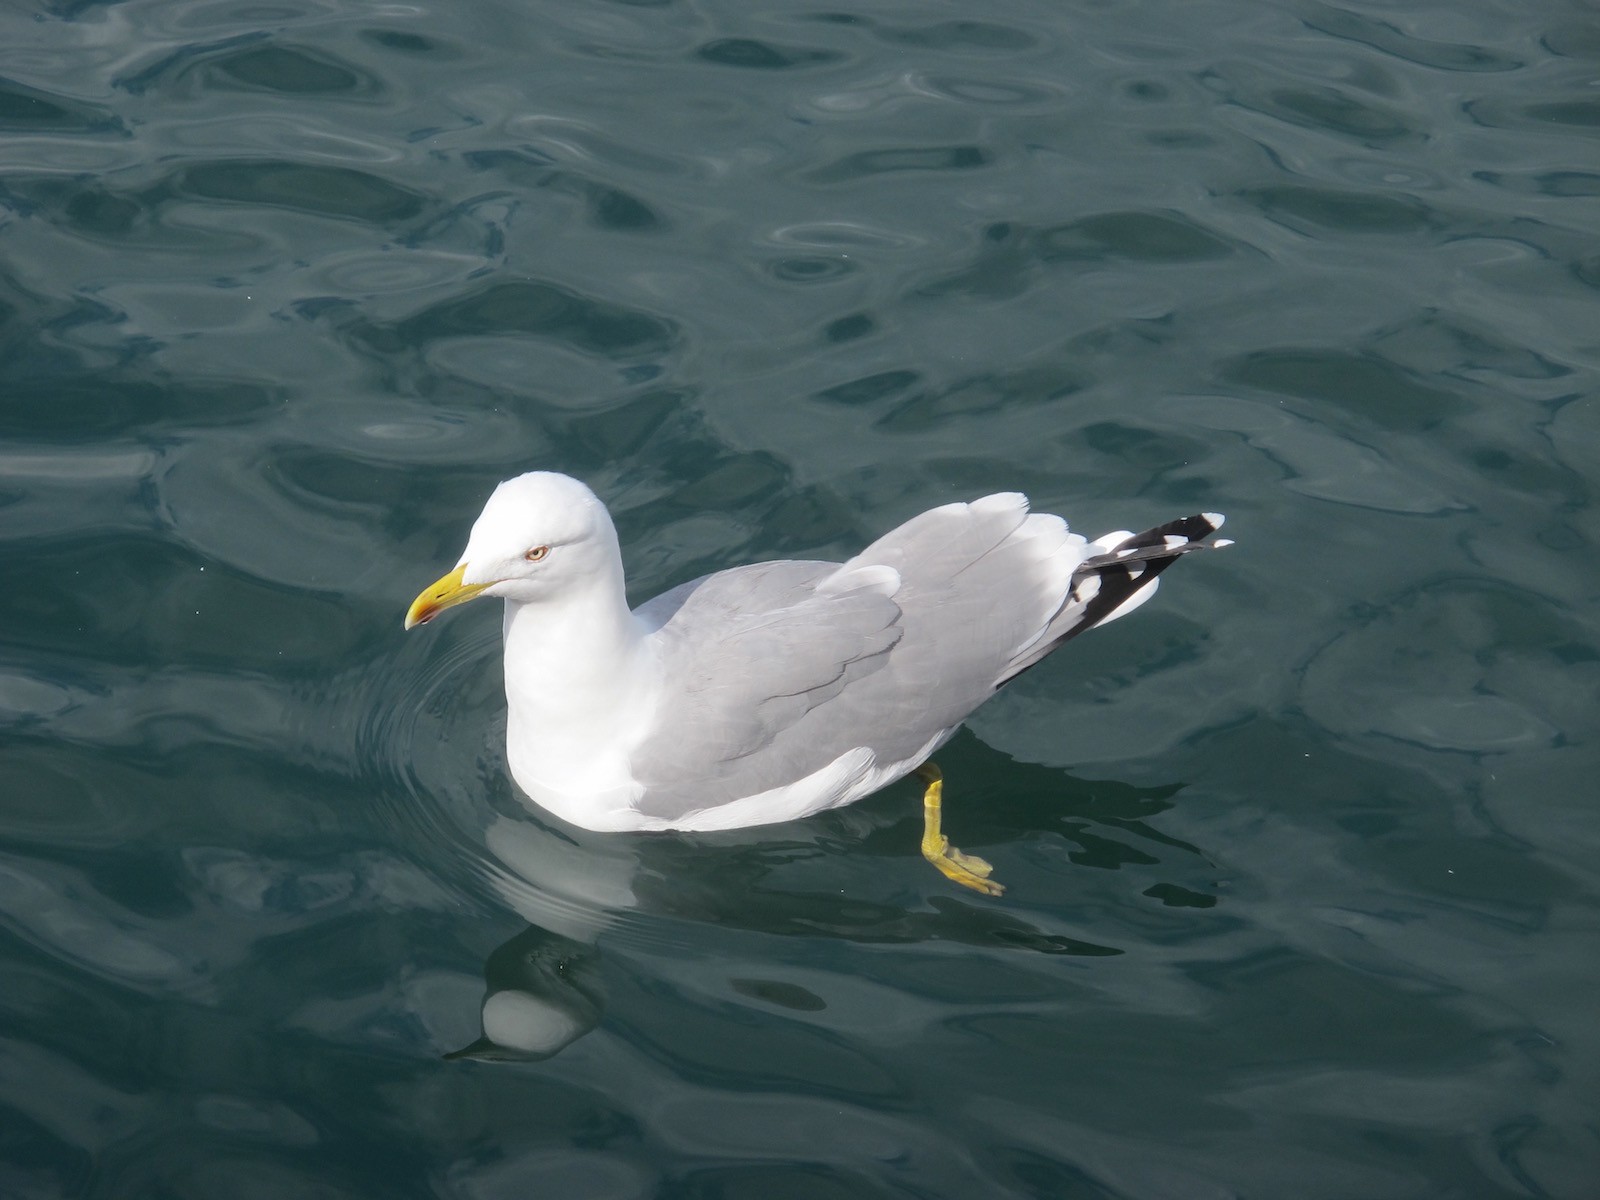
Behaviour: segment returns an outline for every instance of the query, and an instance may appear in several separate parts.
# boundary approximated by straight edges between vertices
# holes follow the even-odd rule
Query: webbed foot
[[[998,896],[1004,893],[1004,886],[989,878],[993,868],[990,863],[978,856],[967,854],[952,846],[941,830],[942,788],[942,772],[929,761],[917,769],[917,775],[927,783],[924,799],[925,829],[921,844],[922,854],[932,865],[953,882],[990,896]]]

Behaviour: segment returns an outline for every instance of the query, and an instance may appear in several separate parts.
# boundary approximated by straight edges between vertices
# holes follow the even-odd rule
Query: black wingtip
[[[1171,521],[1143,532],[1125,540],[1116,547],[1113,553],[1129,550],[1162,546],[1168,537],[1180,537],[1191,543],[1201,542],[1219,530],[1226,520],[1220,513],[1198,513]]]
[[[1066,641],[1095,626],[1119,608],[1138,591],[1148,586],[1179,557],[1191,551],[1231,545],[1228,541],[1206,542],[1225,522],[1219,513],[1199,513],[1177,519],[1126,538],[1110,551],[1085,560],[1075,572],[1075,580],[1091,574],[1098,577],[1098,589],[1085,608],[1083,619],[1060,640]]]
[[[1111,550],[1087,558],[1076,566],[1067,596],[1052,623],[1074,604],[1082,605],[1072,625],[1043,645],[1032,648],[997,682],[1001,685],[1032,667],[1064,643],[1103,622],[1137,594],[1152,585],[1160,574],[1178,558],[1192,551],[1224,547],[1233,544],[1227,540],[1207,541],[1225,523],[1221,513],[1200,513],[1184,517],[1125,538]]]
[[[1230,540],[1206,541],[1225,523],[1222,514],[1202,513],[1177,519],[1126,538],[1109,551],[1084,560],[1076,569],[1075,578],[1097,573],[1104,583],[1107,573],[1119,568],[1131,572],[1132,579],[1142,586],[1178,557],[1193,550],[1219,548],[1233,544]],[[1134,564],[1148,564],[1152,569],[1144,573],[1134,569]],[[1125,599],[1133,588],[1124,592]]]

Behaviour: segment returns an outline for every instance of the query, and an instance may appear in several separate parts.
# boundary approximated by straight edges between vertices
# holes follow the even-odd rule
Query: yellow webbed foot
[[[941,836],[936,844],[931,846],[925,841],[923,847],[924,857],[949,879],[957,883],[990,896],[1000,896],[1005,890],[1004,885],[988,878],[992,871],[992,865],[980,857],[966,854],[949,845],[948,839]]]
[[[927,784],[924,799],[925,828],[921,848],[924,857],[943,874],[952,881],[990,896],[998,896],[1004,893],[1004,886],[989,878],[993,868],[986,860],[974,855],[969,855],[952,846],[940,829],[942,802],[942,773],[930,761],[918,768],[917,773]]]

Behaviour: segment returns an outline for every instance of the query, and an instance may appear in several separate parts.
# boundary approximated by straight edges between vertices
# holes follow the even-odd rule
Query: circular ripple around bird
[[[603,931],[609,942],[653,950],[686,948],[673,926],[634,910],[633,878],[639,870],[638,839],[625,835],[592,835],[546,822],[521,802],[506,772],[502,748],[505,734],[504,700],[495,660],[499,650],[498,625],[461,620],[412,639],[363,680],[357,739],[358,758],[370,776],[381,820],[443,876],[446,883],[494,908],[511,907],[531,923],[589,941]]]

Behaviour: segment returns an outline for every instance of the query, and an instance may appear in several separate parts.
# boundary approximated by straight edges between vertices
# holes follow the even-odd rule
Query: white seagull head
[[[582,482],[556,472],[530,472],[499,484],[473,526],[466,547],[455,569],[422,593],[407,612],[406,629],[427,622],[444,609],[483,595],[524,603],[534,603],[570,591],[575,583],[620,577],[620,554],[614,526],[603,502]]]

